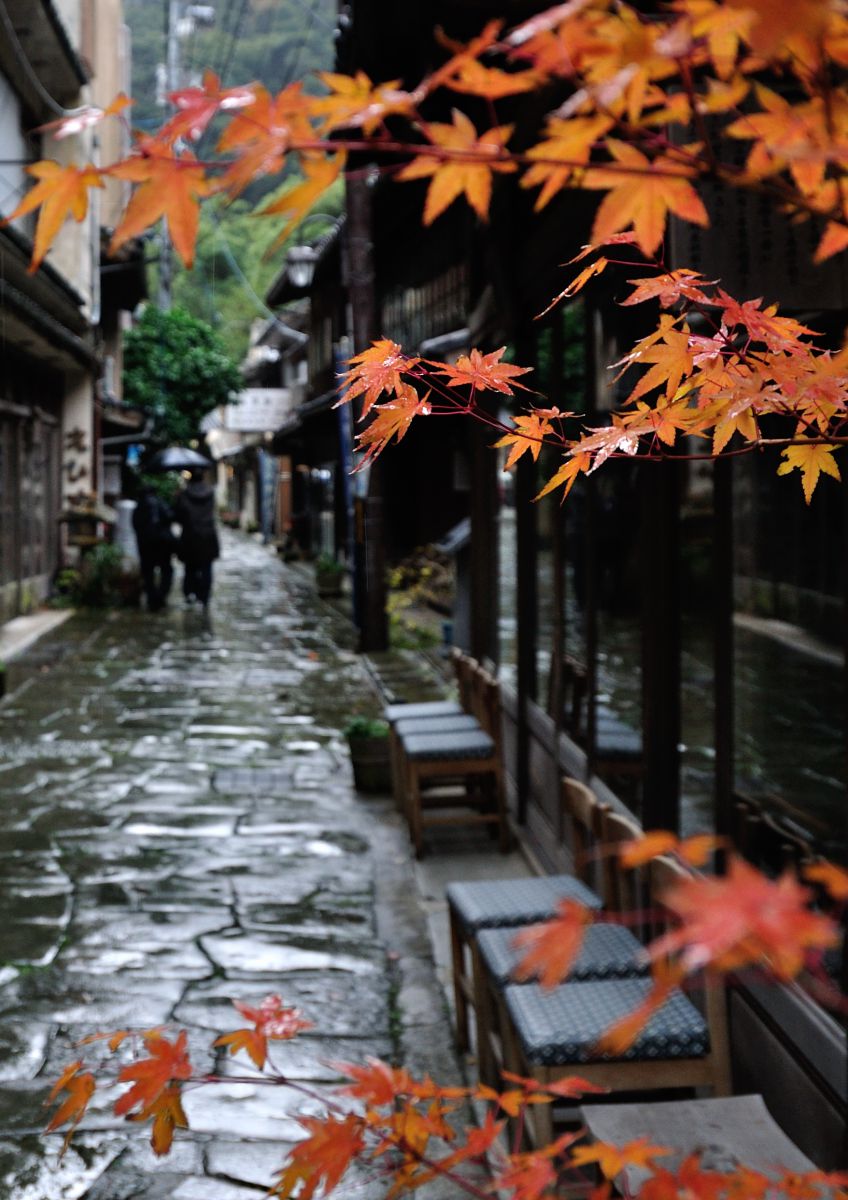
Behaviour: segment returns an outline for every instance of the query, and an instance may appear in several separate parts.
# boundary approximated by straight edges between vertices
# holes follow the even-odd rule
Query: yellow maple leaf
[[[453,124],[430,124],[425,129],[434,146],[445,153],[437,155],[422,153],[399,172],[397,178],[403,181],[431,177],[423,218],[425,226],[430,224],[462,194],[483,221],[487,218],[491,192],[493,172],[513,172],[516,164],[500,159],[503,149],[512,132],[512,126],[493,127],[479,137],[474,126],[467,116],[458,110],[453,110]]]
[[[789,446],[782,451],[782,455],[786,461],[779,466],[778,475],[785,475],[796,469],[801,470],[803,490],[808,505],[822,472],[837,480],[841,478],[838,467],[833,457],[833,452],[838,448],[834,445],[810,442],[809,443]]]
[[[563,499],[567,497],[579,473],[588,473],[592,463],[591,454],[584,452],[579,452],[568,457],[534,499],[538,500],[562,485],[565,489]]]

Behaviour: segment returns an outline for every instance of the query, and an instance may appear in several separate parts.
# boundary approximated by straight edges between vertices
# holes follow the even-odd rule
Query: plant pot
[[[336,597],[342,595],[342,574],[338,572],[316,572],[316,585],[319,596],[324,597]]]
[[[387,737],[361,736],[347,736],[353,769],[355,786],[358,791],[369,793],[389,793],[391,789],[391,773],[389,753],[389,741]]]

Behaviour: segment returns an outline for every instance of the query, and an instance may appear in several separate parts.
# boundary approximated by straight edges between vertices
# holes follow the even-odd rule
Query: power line
[[[222,85],[224,84],[226,75],[229,69],[235,49],[236,45],[241,33],[241,28],[247,8],[248,0],[241,0],[241,2],[230,39],[228,50],[219,73]]]

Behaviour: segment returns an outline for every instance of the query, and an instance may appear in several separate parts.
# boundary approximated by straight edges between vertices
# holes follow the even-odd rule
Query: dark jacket
[[[177,553],[182,562],[191,565],[205,565],[218,558],[220,551],[215,524],[214,489],[203,481],[192,481],[177,497],[174,507],[174,520],[182,526]]]
[[[171,524],[173,517],[170,507],[151,489],[146,489],[142,494],[133,513],[132,520],[141,557],[159,554],[171,554],[175,547],[175,542],[171,530]]]

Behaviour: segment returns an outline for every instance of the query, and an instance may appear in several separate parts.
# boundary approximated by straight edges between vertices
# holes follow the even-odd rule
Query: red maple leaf
[[[187,1053],[187,1034],[182,1030],[174,1043],[158,1033],[149,1034],[144,1037],[144,1044],[149,1056],[122,1068],[118,1076],[119,1082],[129,1082],[133,1085],[115,1102],[114,1113],[119,1116],[131,1113],[132,1109],[149,1110],[172,1083],[185,1080],[191,1077],[192,1069]]]
[[[365,451],[364,458],[356,469],[359,470],[384,450],[394,436],[398,443],[405,435],[415,416],[422,415],[429,415],[431,411],[429,401],[430,391],[421,399],[413,386],[402,382],[394,396],[389,400],[375,407],[373,418],[370,423],[358,436],[357,449]]]
[[[286,1200],[297,1190],[298,1200],[311,1200],[320,1186],[323,1194],[328,1195],[339,1182],[354,1159],[358,1156],[365,1146],[363,1118],[351,1113],[341,1119],[331,1115],[320,1118],[301,1118],[300,1123],[308,1132],[308,1136],[290,1151],[286,1163],[280,1172],[280,1177],[270,1194]]]
[[[399,392],[402,386],[402,374],[411,370],[419,363],[420,359],[404,355],[399,344],[384,338],[372,343],[371,347],[348,360],[349,369],[343,377],[343,391],[338,403],[348,403],[361,394],[364,398],[361,416],[365,417],[374,404],[384,392]]]
[[[178,111],[157,133],[158,139],[171,144],[181,138],[196,140],[201,136],[214,116],[220,111],[232,111],[246,108],[255,101],[255,88],[251,85],[221,90],[219,77],[210,69],[204,72],[202,87],[190,87],[170,93],[169,98]]]
[[[837,926],[830,918],[809,909],[810,891],[799,884],[792,872],[788,871],[777,880],[771,880],[739,858],[732,858],[725,877],[694,877],[682,880],[662,896],[663,903],[681,919],[681,926],[660,937],[648,948],[653,958],[680,951],[684,967],[691,970],[710,965],[722,970],[732,970],[743,965],[762,963],[781,979],[791,979],[800,971],[809,949],[823,950],[836,945],[839,939]]]
[[[216,1039],[214,1046],[228,1047],[231,1056],[244,1050],[260,1070],[264,1067],[267,1057],[267,1040],[289,1040],[302,1031],[313,1027],[312,1023],[301,1018],[298,1008],[284,1006],[278,993],[266,996],[257,1008],[237,1001],[233,1002],[237,1010],[255,1025],[253,1029],[239,1029]]]
[[[379,1059],[369,1056],[366,1066],[341,1062],[329,1064],[356,1081],[339,1089],[343,1093],[358,1097],[366,1101],[369,1106],[382,1107],[394,1104],[399,1095],[411,1095],[414,1090],[414,1082],[405,1070],[395,1068]]]
[[[543,988],[552,988],[567,977],[582,946],[587,925],[591,922],[591,914],[585,906],[573,900],[565,899],[558,902],[556,917],[552,920],[525,928],[515,935],[514,946],[523,953],[512,975],[520,981],[537,978]]]

